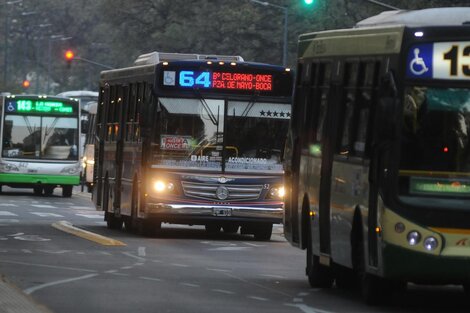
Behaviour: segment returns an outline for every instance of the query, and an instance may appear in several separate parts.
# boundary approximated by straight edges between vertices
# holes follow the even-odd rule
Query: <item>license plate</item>
[[[213,215],[216,216],[231,216],[231,212],[232,213],[230,208],[213,208]]]

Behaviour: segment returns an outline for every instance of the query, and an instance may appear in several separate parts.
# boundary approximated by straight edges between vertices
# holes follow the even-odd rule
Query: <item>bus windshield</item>
[[[46,159],[69,160],[78,160],[78,121],[76,117],[63,117],[5,114],[3,134],[3,145],[2,156],[15,159]]]
[[[211,99],[196,99],[160,98],[153,142],[153,164],[158,167],[167,167],[220,170],[224,165],[226,171],[259,171],[282,172],[282,166],[280,162],[281,150],[283,146],[283,135],[286,131],[291,107],[287,104],[283,104],[243,101],[230,101]]]
[[[470,197],[470,144],[469,140],[470,124],[470,89],[440,88],[415,87],[407,88],[405,96],[402,133],[400,165],[400,195],[405,196],[428,196]]]

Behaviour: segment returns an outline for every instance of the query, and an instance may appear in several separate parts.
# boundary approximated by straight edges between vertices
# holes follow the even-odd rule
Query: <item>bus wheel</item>
[[[214,235],[219,233],[221,228],[221,226],[217,224],[209,223],[205,225],[205,229],[207,233]]]
[[[319,257],[313,254],[311,229],[309,224],[307,228],[308,233],[307,237],[306,266],[306,273],[310,286],[314,288],[331,288],[334,280],[331,272],[330,268],[323,265],[319,263]]]
[[[41,187],[34,187],[33,190],[34,195],[37,196],[41,196],[43,191],[43,188]]]
[[[71,185],[66,185],[62,187],[62,196],[66,198],[70,198],[72,195],[73,186]]]
[[[223,232],[226,233],[233,234],[238,232],[239,226],[239,225],[231,223],[230,224],[226,224],[222,226]]]
[[[53,194],[54,188],[55,187],[49,186],[47,187],[45,187],[44,190],[44,194],[47,196],[51,196]]]
[[[105,212],[106,217],[105,215],[107,226],[109,229],[113,229],[120,230],[122,227],[123,222],[122,219],[115,216],[114,213],[109,212]]]
[[[254,237],[256,240],[265,241],[269,241],[271,238],[273,225],[270,223],[262,223],[257,225],[256,224],[256,229],[254,231]]]

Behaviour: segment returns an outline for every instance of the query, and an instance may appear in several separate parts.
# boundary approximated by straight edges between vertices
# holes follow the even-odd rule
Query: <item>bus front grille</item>
[[[247,200],[254,200],[259,199],[262,189],[262,185],[239,185],[217,184],[198,183],[188,182],[183,181],[182,185],[185,196],[195,198],[210,200],[236,201]],[[225,187],[226,194],[226,198],[218,196],[217,189]]]

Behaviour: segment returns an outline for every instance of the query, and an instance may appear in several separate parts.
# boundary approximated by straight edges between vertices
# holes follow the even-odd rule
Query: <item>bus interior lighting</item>
[[[207,61],[208,66],[209,65],[213,64],[213,62],[211,61]]]
[[[285,70],[286,72],[290,72],[292,70],[290,68],[286,68]]]
[[[421,31],[418,31],[414,33],[415,37],[423,37],[424,35],[425,34]]]
[[[236,66],[236,63],[235,62],[231,62],[230,65],[235,66]]]
[[[410,231],[407,236],[407,238],[409,245],[414,246],[418,244],[420,242],[421,238],[421,234],[417,231]]]
[[[166,66],[170,63],[166,62],[161,63],[165,66]]]
[[[221,62],[220,60],[219,65],[224,65],[225,64],[222,60]]]

